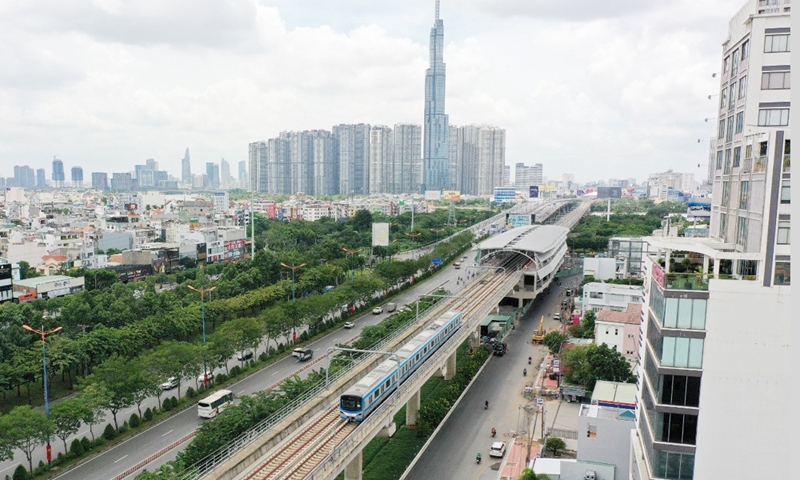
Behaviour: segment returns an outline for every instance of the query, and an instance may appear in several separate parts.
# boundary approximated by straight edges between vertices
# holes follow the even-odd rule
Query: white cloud
[[[433,0],[384,5],[354,0],[335,2],[283,2],[267,7],[253,0],[132,2],[88,0],[71,2],[4,2],[0,9],[0,138],[0,175],[10,176],[14,164],[50,169],[52,155],[90,171],[126,171],[151,156],[176,175],[184,148],[190,147],[197,171],[206,161],[245,160],[248,142],[276,136],[280,131],[325,128],[340,123],[421,123]],[[565,172],[576,173],[577,180],[637,176],[671,167],[685,170],[705,161],[708,152],[695,140],[712,135],[714,104],[705,98],[719,87],[709,75],[719,69],[720,44],[739,2],[718,0],[700,5],[687,1],[642,5],[627,1],[601,8],[587,1],[559,10],[550,2],[456,0],[442,4],[446,43],[447,109],[452,124],[493,124],[507,129],[507,164],[543,162],[546,175],[555,179]]]

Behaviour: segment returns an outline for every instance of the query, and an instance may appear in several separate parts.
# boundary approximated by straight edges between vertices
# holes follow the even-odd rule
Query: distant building
[[[591,282],[583,285],[582,308],[583,312],[593,311],[598,312],[602,310],[608,310],[620,312],[625,311],[630,303],[636,303],[641,304],[643,297],[643,287],[631,285],[623,285],[595,282]]]
[[[92,188],[98,190],[108,190],[108,178],[107,173],[103,172],[92,172]]]
[[[111,190],[116,191],[128,192],[129,191],[136,191],[136,185],[133,178],[131,174],[127,172],[122,172],[120,173],[113,173],[111,181]]]
[[[248,173],[247,166],[247,161],[238,161],[238,176],[239,188],[250,190]]]
[[[392,131],[389,127],[381,125],[372,125],[370,133],[370,156],[369,158],[370,170],[369,174],[370,182],[369,194],[392,193],[391,184],[394,176],[393,165],[393,144]]]
[[[406,193],[418,193],[420,189],[422,165],[421,150],[422,126],[414,124],[394,124],[394,144],[393,167],[390,192],[395,194]]]
[[[61,160],[54,158],[52,165],[52,173],[51,180],[52,178],[54,188],[58,189],[63,188],[65,179],[65,175],[63,163]]]
[[[629,303],[624,311],[606,310],[600,310],[596,314],[594,337],[597,344],[606,344],[609,348],[614,349],[621,354],[635,367],[639,357],[639,339],[642,320],[642,314],[641,291],[640,295],[634,303]]]
[[[78,166],[71,168],[71,176],[72,184],[73,188],[79,189],[83,188],[83,169]]]
[[[189,150],[187,147],[183,158],[181,163],[182,167],[182,174],[181,179],[183,184],[192,186],[193,178],[191,171],[191,167]]]
[[[36,170],[36,188],[41,189],[45,189],[47,188],[46,177],[46,173],[44,168],[41,168]]]
[[[447,190],[453,187],[450,177],[449,160],[449,141],[448,116],[445,112],[445,98],[446,68],[443,61],[444,39],[444,29],[443,22],[439,17],[439,2],[436,6],[434,25],[430,34],[429,54],[430,66],[426,71],[425,80],[425,91],[423,139],[423,190]],[[501,176],[498,186],[502,180]]]
[[[332,133],[335,140],[334,147],[334,154],[339,162],[339,193],[343,195],[368,195],[369,187],[370,124],[340,124],[332,128]]]

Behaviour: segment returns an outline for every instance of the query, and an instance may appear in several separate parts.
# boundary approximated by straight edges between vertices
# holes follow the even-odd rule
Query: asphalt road
[[[520,406],[531,403],[521,395],[525,384],[535,381],[537,368],[544,358],[546,347],[531,344],[531,336],[538,327],[542,314],[547,319],[549,313],[559,311],[561,298],[568,282],[563,282],[562,288],[552,284],[549,294],[539,296],[532,307],[505,339],[510,349],[504,357],[493,356],[451,415],[409,473],[406,480],[425,480],[433,478],[448,478],[493,480],[498,477],[497,464],[505,459],[488,457],[490,447],[493,441],[504,441],[509,447],[514,439],[506,434],[527,430],[525,415]],[[545,320],[545,327],[548,331],[557,328],[558,322]],[[480,451],[482,455],[481,464],[476,464],[476,455]],[[491,438],[491,428],[497,429],[497,437]],[[484,402],[488,400],[490,408],[484,409]],[[528,365],[528,356],[532,356],[532,365]],[[523,378],[523,369],[527,369],[527,376]]]
[[[110,479],[132,467],[198,428],[203,423],[197,415],[195,407],[191,407],[71,469],[57,478],[64,480],[77,479]],[[305,365],[296,361],[293,357],[288,357],[228,387],[237,396],[251,394],[266,388],[293,374]],[[456,286],[456,278],[461,271],[448,266],[427,281],[405,292],[391,300],[399,306],[416,302],[418,295],[432,291],[443,284],[450,291],[460,290],[463,286]],[[368,312],[355,320],[355,326],[352,330],[338,329],[309,345],[315,352],[315,358],[324,354],[327,348],[356,337],[365,326],[376,324],[387,316],[387,311],[377,316]],[[148,464],[145,468],[150,471],[172,459],[185,444]],[[0,477],[6,474],[10,474],[24,456],[20,452],[16,462],[4,462],[0,467]],[[119,414],[120,423],[135,411],[135,407]],[[44,459],[44,448],[37,448],[35,454]],[[194,381],[184,382],[182,389],[188,388],[187,382],[194,387]],[[54,445],[54,453],[60,452],[59,443]],[[102,433],[102,428],[95,427],[95,435]],[[167,392],[170,396],[176,394],[176,389]],[[82,436],[88,434],[88,429],[78,435]],[[232,364],[239,364],[234,359]],[[127,478],[133,478],[134,473]],[[155,404],[155,399],[150,403]]]

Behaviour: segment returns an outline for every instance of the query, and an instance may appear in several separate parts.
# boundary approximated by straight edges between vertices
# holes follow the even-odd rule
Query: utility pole
[[[201,310],[202,332],[202,340],[204,347],[206,344],[206,334],[205,319],[204,298],[205,294],[213,291],[217,288],[216,286],[208,288],[195,288],[194,286],[187,284],[187,288],[200,293],[201,299]],[[208,370],[206,365],[205,352],[204,350],[203,357],[203,380],[204,386],[208,387]]]
[[[282,262],[281,261],[280,265],[286,268],[291,270],[292,274],[292,303],[294,312],[293,313],[293,336],[292,340],[294,344],[297,340],[296,327],[297,320],[295,306],[296,296],[295,292],[296,290],[295,275],[295,271],[300,268],[306,266],[306,262],[299,265],[288,265]]]
[[[251,236],[251,260],[255,259],[254,258],[255,241],[254,220],[254,203],[255,191],[253,191],[251,195],[250,210]]]
[[[59,331],[64,327],[59,326],[47,332],[42,325],[42,330],[36,330],[29,326],[23,324],[22,328],[36,334],[40,335],[42,342],[43,376],[43,382],[45,405],[45,410],[46,418],[49,419],[50,413],[49,408],[48,387],[46,349],[46,337]],[[48,461],[48,465],[51,465],[52,453],[50,441],[50,436],[48,435],[46,447],[46,456]]]

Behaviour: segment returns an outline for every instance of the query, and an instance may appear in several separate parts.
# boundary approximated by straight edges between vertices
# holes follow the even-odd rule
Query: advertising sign
[[[695,200],[691,200],[687,202],[687,215],[691,217],[706,217],[706,218],[711,216],[711,206],[710,202]]]
[[[442,194],[442,200],[445,201],[460,201],[461,199],[461,192],[459,191],[443,191]]]
[[[532,198],[538,198],[539,194],[539,186],[537,185],[533,185],[529,186],[529,197]]]
[[[660,265],[653,263],[652,277],[660,287],[664,288],[665,284],[665,273],[663,269]]]
[[[621,198],[621,187],[597,187],[597,199],[617,199]]]
[[[426,190],[425,193],[425,200],[437,201],[440,200],[441,196],[441,192],[437,190]]]
[[[529,226],[532,225],[531,214],[508,214],[507,224],[513,227]]]
[[[372,223],[372,246],[389,246],[389,223]]]

